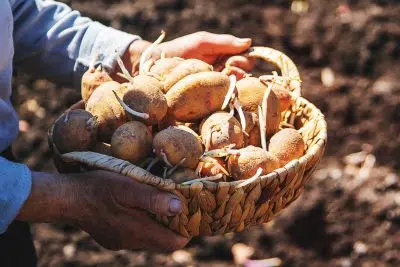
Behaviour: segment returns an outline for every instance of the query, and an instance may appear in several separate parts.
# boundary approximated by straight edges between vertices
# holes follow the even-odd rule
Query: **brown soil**
[[[397,0],[371,0],[325,1],[311,0],[309,12],[301,15],[291,12],[289,0],[257,1],[232,0],[226,1],[140,0],[136,1],[114,0],[93,1],[87,0],[64,0],[83,13],[106,24],[137,34],[148,40],[154,40],[162,29],[168,31],[168,39],[201,30],[253,38],[255,45],[266,45],[284,51],[297,63],[302,75],[304,96],[317,105],[326,116],[329,128],[329,144],[324,158],[302,197],[286,210],[275,221],[243,233],[209,238],[194,238],[185,250],[190,253],[184,257],[188,263],[177,264],[177,254],[155,254],[147,252],[111,252],[99,247],[86,233],[61,225],[37,224],[33,226],[40,266],[155,266],[160,265],[235,266],[232,244],[243,243],[255,249],[251,259],[281,258],[283,266],[400,266],[400,186],[398,173],[400,169],[400,18],[400,5]],[[60,87],[44,80],[35,80],[25,74],[17,74],[15,80],[15,87],[19,94],[21,120],[25,120],[30,126],[29,132],[21,133],[14,147],[15,154],[35,170],[54,171],[45,133],[52,122],[63,110],[79,99],[79,93],[69,88]],[[370,174],[364,177],[359,175],[359,165],[346,163],[343,156],[363,150],[376,157],[376,163]],[[332,86],[324,86],[321,80],[321,70],[328,67],[336,76]]]

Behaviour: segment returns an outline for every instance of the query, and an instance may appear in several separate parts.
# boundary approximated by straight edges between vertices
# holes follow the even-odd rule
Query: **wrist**
[[[31,192],[21,209],[16,219],[21,221],[36,222],[68,223],[75,224],[76,213],[75,209],[80,206],[77,203],[79,199],[79,190],[76,180],[67,175],[52,173],[32,172],[32,185]]]

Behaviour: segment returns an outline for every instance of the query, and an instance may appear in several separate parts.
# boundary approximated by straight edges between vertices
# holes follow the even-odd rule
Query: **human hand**
[[[250,59],[243,56],[233,56],[241,53],[247,50],[251,45],[251,39],[247,38],[238,38],[232,35],[224,34],[215,34],[207,32],[196,32],[158,45],[153,51],[152,56],[153,59],[158,59],[163,52],[168,57],[194,58],[199,59],[214,65],[217,71],[221,71],[225,65],[230,66],[223,71],[228,74],[234,74],[240,78],[244,76],[246,72],[252,69],[255,63],[254,59]],[[123,60],[127,67],[134,73],[138,70],[140,57],[142,53],[151,43],[146,41],[135,41],[123,56]]]
[[[74,174],[52,174],[40,172],[32,172],[32,188],[31,193],[18,214],[17,219],[30,222],[54,222],[67,223],[88,232],[98,243],[111,250],[126,249],[143,249],[157,251],[171,251],[185,246],[189,240],[174,233],[151,218],[148,212],[163,216],[175,215],[181,213],[181,204],[178,197],[150,186],[136,182],[130,178],[106,171],[91,171],[86,173]]]
[[[82,229],[86,231],[98,242],[103,246],[109,249],[115,250],[122,249],[142,249],[160,251],[171,251],[181,248],[186,245],[189,240],[174,233],[151,218],[146,211],[155,214],[163,216],[171,216],[181,213],[181,206],[179,198],[169,193],[161,191],[153,187],[135,182],[130,178],[113,173],[104,171],[94,171],[86,173],[79,174],[77,178],[80,182],[80,188],[84,197],[81,206],[78,216],[78,224]]]

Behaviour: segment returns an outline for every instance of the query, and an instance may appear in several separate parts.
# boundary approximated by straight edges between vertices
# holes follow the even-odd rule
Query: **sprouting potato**
[[[222,174],[227,175],[227,169],[225,161],[221,158],[210,158],[210,160],[201,163],[203,164],[200,171],[201,177],[204,177],[215,176],[219,174]]]
[[[279,85],[275,86],[273,86],[272,89],[275,94],[279,100],[280,104],[280,108],[281,112],[286,111],[292,105],[294,100],[290,92],[286,89]]]
[[[292,95],[290,91],[285,88],[284,85],[283,85],[279,83],[275,83],[272,85],[272,89],[275,94],[279,100],[280,104],[280,110],[281,112],[285,111],[293,104],[294,100]],[[271,81],[267,81],[269,82],[265,82],[267,86],[271,83],[273,82]]]
[[[114,81],[111,81],[104,83],[97,88],[90,97],[86,105],[86,110],[96,116],[98,121],[98,140],[105,142],[109,142],[113,133],[118,127],[127,122],[127,118],[124,110],[116,98],[113,91],[122,97],[123,89],[120,84]]]
[[[195,169],[203,153],[203,149],[201,144],[200,137],[193,131],[189,128],[184,126],[172,126],[159,132],[155,136],[153,142],[153,152],[167,164],[167,165],[172,166],[179,164],[184,167]]]
[[[281,130],[273,136],[270,140],[269,147],[269,151],[277,157],[280,161],[280,165],[283,166],[292,160],[297,159],[304,155],[304,150],[305,146],[303,138],[297,130],[289,128]]]
[[[109,75],[104,69],[101,64],[96,68],[93,66],[89,67],[89,69],[83,74],[81,82],[81,91],[82,99],[86,102],[87,102],[89,98],[95,89],[96,89],[102,84],[109,81],[112,81],[112,79]]]
[[[156,61],[155,61],[154,65],[150,68],[150,72],[154,74],[162,79],[164,79],[166,75],[170,74],[171,71],[178,65],[184,61],[184,59],[175,57],[173,58],[162,58]],[[165,90],[165,86],[163,90],[164,91]]]
[[[268,88],[265,84],[264,84],[258,79],[254,77],[246,77],[246,78],[239,80],[236,85],[238,92],[238,98],[242,106],[243,110],[257,113],[258,107],[263,105],[263,99],[264,95]],[[265,118],[266,126],[266,133],[267,137],[271,137],[274,134],[279,130],[279,126],[281,119],[281,112],[280,104],[279,100],[273,90],[271,90],[267,99],[267,117]]]
[[[280,167],[278,158],[271,153],[266,151],[261,148],[252,146],[248,146],[248,147],[241,149],[239,155],[233,155],[229,156],[228,163],[228,169],[230,173],[234,180],[238,180],[247,179],[254,176],[260,167],[262,170],[261,175],[267,174]]]
[[[96,144],[97,129],[98,127],[97,118],[90,113],[84,110],[80,109],[76,109],[67,112],[60,116],[55,122],[53,126],[52,133],[52,139],[55,146],[60,153],[65,153],[75,151],[87,151]]]
[[[237,119],[226,112],[216,112],[203,121],[200,127],[200,130],[202,138],[206,151],[216,149],[223,148],[230,145],[234,144],[236,148],[242,148],[244,143],[244,139],[242,130],[240,124]]]
[[[111,146],[113,154],[116,157],[133,163],[137,163],[144,159],[151,153],[152,147],[152,134],[146,125],[138,121],[132,121],[124,124],[117,129],[114,133],[111,139]]]
[[[168,106],[176,120],[183,122],[192,122],[203,118],[220,109],[229,88],[230,81],[228,76],[219,72],[202,72],[198,73],[192,74],[178,81],[166,94]]]
[[[238,93],[238,98],[242,106],[245,111],[257,112],[258,106],[261,106],[263,97],[265,92],[267,88],[260,80],[254,77],[247,77],[237,81],[236,85]]]
[[[161,76],[163,77],[164,91],[165,93],[169,91],[175,84],[184,78],[192,74],[203,72],[209,72],[213,70],[212,66],[200,60],[196,59],[187,59],[180,62],[174,67],[169,70],[169,72],[164,70],[166,72]]]
[[[130,108],[138,112],[143,113],[149,116],[145,118],[136,117],[134,118],[143,122],[148,125],[156,124],[162,120],[166,114],[168,108],[166,99],[162,91],[162,85],[156,78],[146,75],[139,75],[132,78],[131,82],[123,84],[123,87],[125,87],[125,92],[122,98],[123,102]]]

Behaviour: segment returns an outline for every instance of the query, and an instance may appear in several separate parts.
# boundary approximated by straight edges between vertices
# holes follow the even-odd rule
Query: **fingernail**
[[[241,43],[247,43],[251,42],[251,39],[249,38],[241,38],[237,40]]]
[[[181,212],[181,205],[182,207],[181,201],[177,198],[172,198],[169,202],[169,209],[170,215],[175,215]]]

